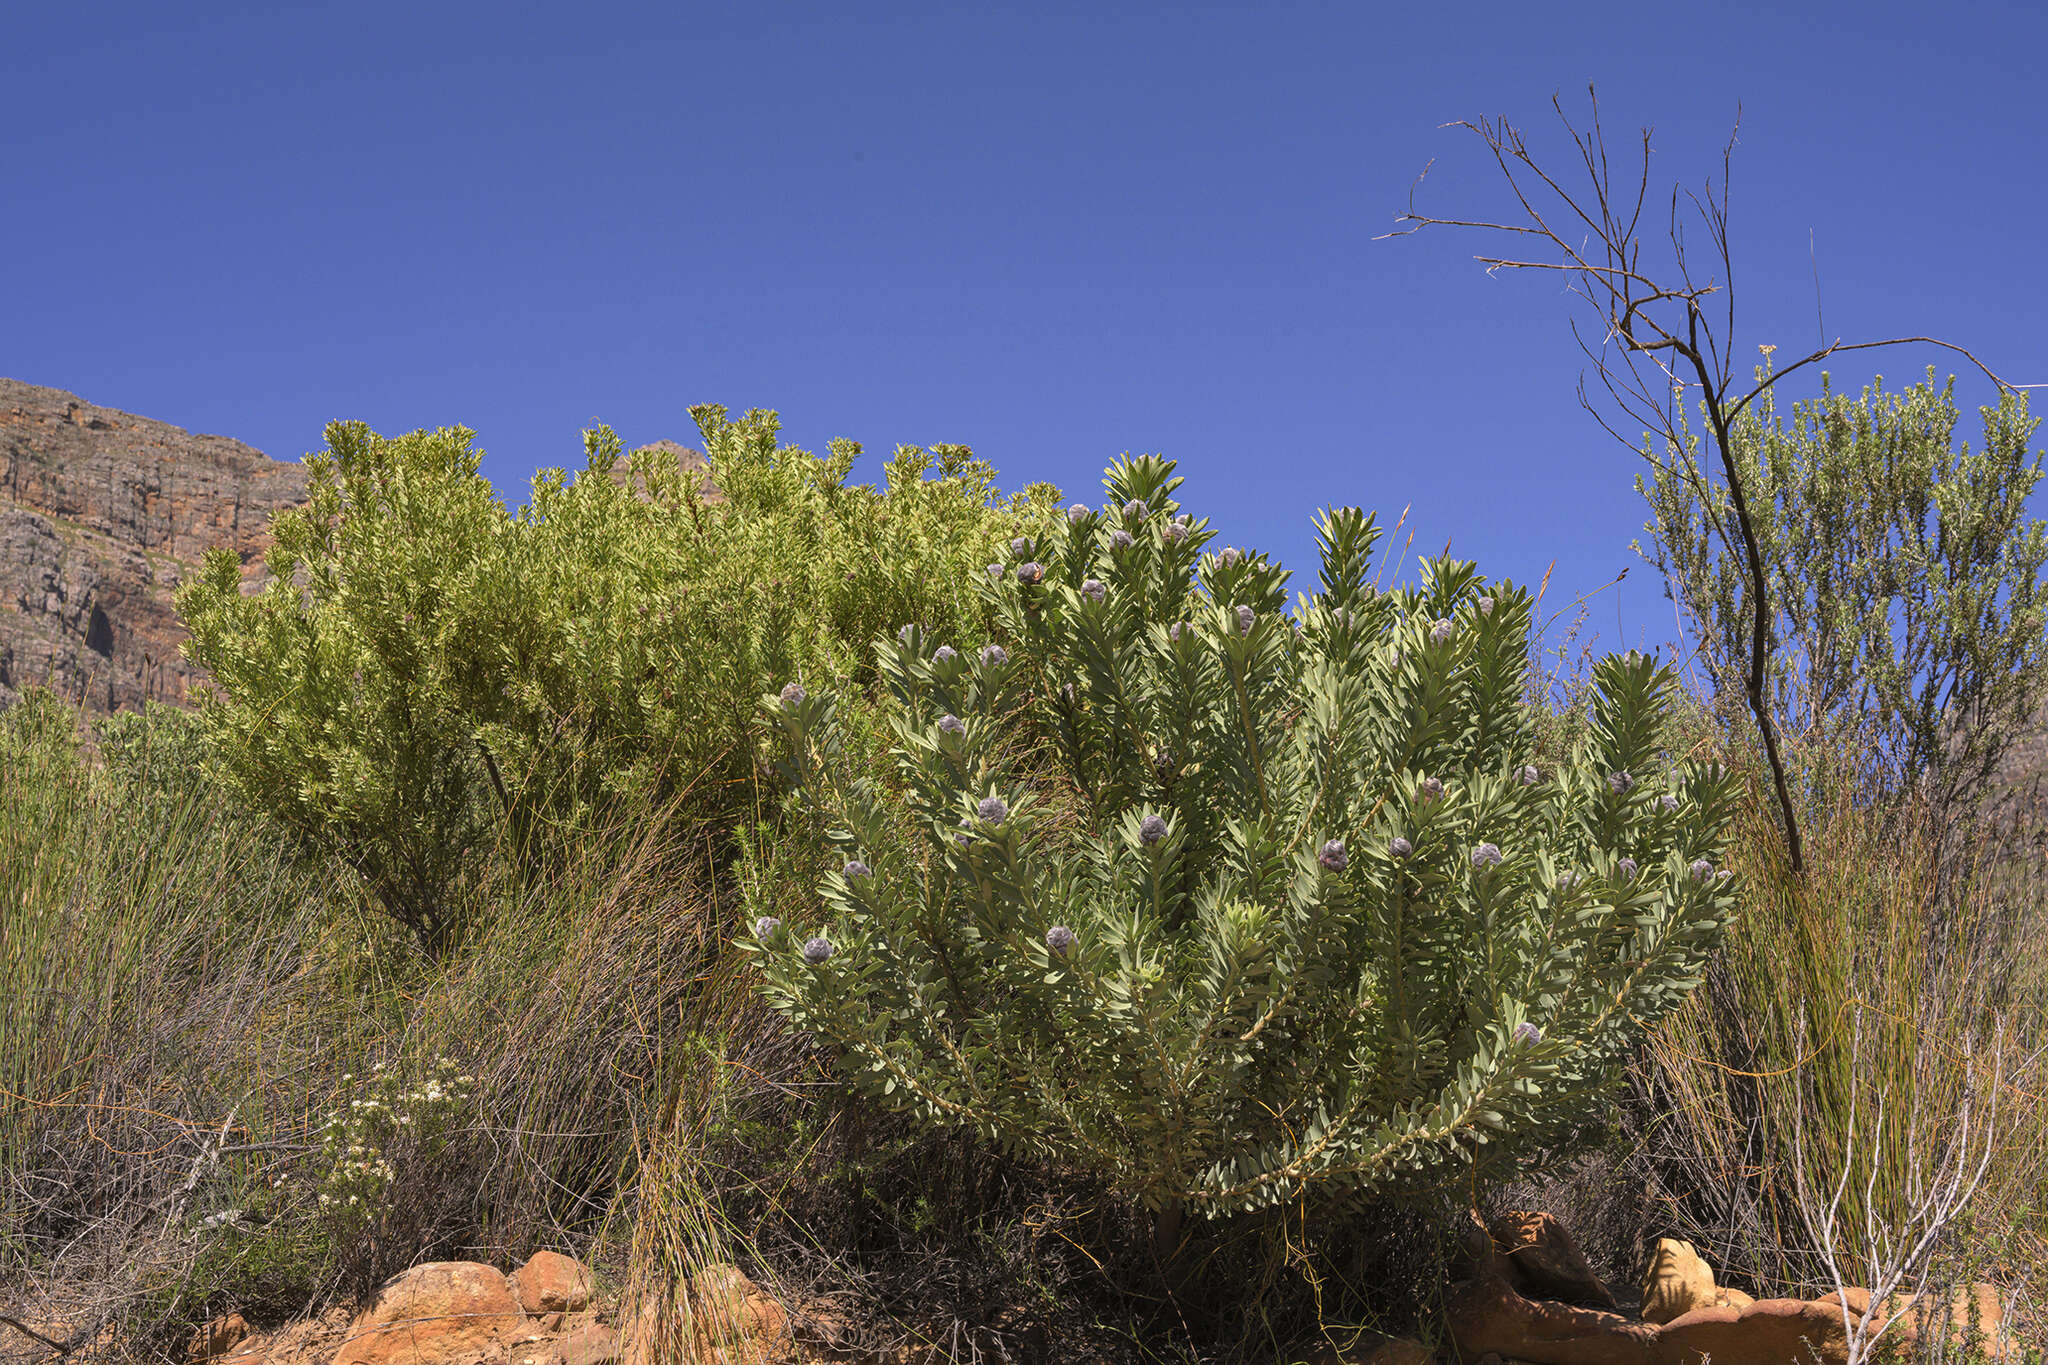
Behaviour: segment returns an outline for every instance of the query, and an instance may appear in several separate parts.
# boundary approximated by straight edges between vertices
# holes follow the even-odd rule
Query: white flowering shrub
[[[836,852],[814,909],[762,916],[744,938],[772,1006],[835,1046],[858,1086],[939,1124],[965,1125],[1012,1149],[1085,1167],[1167,1218],[1245,1211],[1303,1195],[1381,1192],[1444,1180],[1555,1148],[1586,1124],[1630,1044],[1689,993],[1733,901],[1719,862],[1732,782],[1665,754],[1660,735],[1674,678],[1647,658],[1611,657],[1598,664],[1587,739],[1563,770],[1538,770],[1523,698],[1532,603],[1526,590],[1449,559],[1425,563],[1421,586],[1376,594],[1367,577],[1378,528],[1355,508],[1323,515],[1319,590],[1284,612],[1285,571],[1257,553],[1205,553],[1210,527],[1179,511],[1172,462],[1149,457],[1111,467],[1107,508],[1073,507],[1061,527],[975,576],[993,604],[999,642],[969,656],[911,629],[880,649],[897,782],[880,785],[852,764],[832,698],[792,686],[766,701],[801,812]]]
[[[344,1073],[343,1083],[359,1091],[328,1117],[322,1133],[318,1206],[327,1221],[345,1228],[367,1225],[386,1207],[396,1176],[391,1158],[399,1149],[430,1157],[443,1149],[474,1095],[474,1077],[459,1073],[456,1061],[440,1056],[426,1076],[407,1080],[379,1061],[361,1081],[352,1073]]]

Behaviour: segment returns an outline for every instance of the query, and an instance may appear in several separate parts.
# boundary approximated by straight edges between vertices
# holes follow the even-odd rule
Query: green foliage
[[[1795,404],[1789,424],[1777,415],[1769,390],[1733,424],[1730,440],[1766,571],[1771,617],[1766,623],[1770,690],[1789,730],[1824,738],[1867,729],[1900,787],[1928,775],[1939,805],[1974,795],[2026,723],[2048,677],[2047,523],[2025,517],[2025,502],[2042,474],[2042,454],[2026,452],[2038,420],[2029,420],[2025,395],[2006,394],[1996,408],[1983,408],[1983,450],[1951,446],[1955,426],[1954,379],[1938,390],[1929,382],[1889,396],[1879,381],[1853,400],[1824,386],[1818,401]],[[1653,470],[1635,484],[1651,505],[1655,561],[1696,628],[1717,689],[1738,692],[1749,666],[1751,618],[1748,571],[1735,534],[1729,487],[1710,478],[1681,414],[1684,449],[1643,450]]]
[[[822,878],[821,905],[762,918],[750,942],[770,1004],[837,1046],[856,1085],[889,1103],[1109,1180],[1170,1221],[1183,1208],[1214,1217],[1300,1197],[1397,1191],[1522,1159],[1580,1129],[1632,1041],[1686,996],[1732,904],[1732,885],[1714,872],[1732,784],[1660,750],[1672,675],[1637,655],[1600,662],[1586,740],[1562,769],[1534,773],[1525,709],[1529,594],[1448,559],[1425,563],[1423,586],[1377,595],[1366,580],[1377,527],[1355,508],[1323,515],[1321,587],[1290,619],[1283,609],[1286,572],[1259,554],[1201,554],[1211,530],[1179,512],[1172,462],[1151,457],[1112,466],[1104,512],[1079,508],[975,577],[997,622],[998,647],[975,653],[913,626],[880,648],[896,782],[877,784],[848,753],[836,698],[790,688],[768,700],[803,814],[845,861]]]
[[[776,443],[776,415],[756,410],[737,422],[708,405],[694,409],[717,492],[656,448],[635,453],[615,479],[621,445],[607,427],[587,432],[585,472],[542,471],[527,507],[510,515],[480,473],[472,432],[457,427],[385,440],[360,423],[332,423],[326,452],[309,456],[310,501],[276,517],[269,589],[245,598],[234,556],[217,552],[177,601],[192,633],[191,653],[220,687],[202,711],[223,772],[256,805],[356,866],[389,910],[437,948],[460,932],[448,909],[490,846],[539,857],[603,826],[622,805],[684,800],[705,817],[723,822],[751,801],[754,758],[747,736],[755,698],[768,681],[796,675],[841,683],[856,672],[855,648],[886,621],[917,619],[960,639],[980,635],[979,601],[953,587],[1030,515],[1030,496],[995,505],[992,470],[961,446],[898,449],[883,490],[846,484],[858,444],[836,440],[824,459]]]

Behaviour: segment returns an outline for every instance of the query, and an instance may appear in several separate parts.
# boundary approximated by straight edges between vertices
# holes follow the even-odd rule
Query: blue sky
[[[1631,457],[1578,408],[1573,306],[1553,277],[1488,278],[1469,258],[1483,243],[1451,232],[1379,242],[1432,157],[1422,205],[1448,216],[1498,216],[1510,208],[1479,144],[1444,121],[1504,114],[1556,148],[1547,101],[1597,82],[1611,134],[1654,123],[1657,184],[1707,176],[1741,104],[1734,205],[1740,348],[1813,344],[1817,266],[1829,337],[1929,333],[1967,343],[2013,382],[2048,382],[2048,5],[1908,5],[1805,5],[1081,5],[33,6],[10,14],[0,52],[0,125],[8,129],[0,373],[250,444],[286,460],[320,447],[326,421],[358,417],[386,434],[456,423],[477,429],[491,479],[516,504],[536,466],[580,464],[582,427],[608,421],[629,444],[694,437],[689,404],[778,408],[787,439],[817,450],[834,435],[863,441],[868,475],[897,443],[965,442],[1016,485],[1041,479],[1098,499],[1101,466],[1125,450],[1177,457],[1191,507],[1309,574],[1313,509],[1337,501],[1409,516],[1417,552],[1446,542],[1490,573],[1535,582],[1554,559],[1552,606],[1634,568],[1588,622],[1605,646],[1671,639],[1672,609],[1630,546],[1644,520]],[[1837,387],[1915,380],[1934,355],[1901,351],[1835,363]],[[1988,383],[1965,376],[1965,405],[1989,400]]]

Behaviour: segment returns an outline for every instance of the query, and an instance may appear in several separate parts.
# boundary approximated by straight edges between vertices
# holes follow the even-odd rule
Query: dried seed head
[[[1326,842],[1318,852],[1318,861],[1323,868],[1333,872],[1341,872],[1349,865],[1343,840],[1333,839]]]
[[[1050,952],[1057,957],[1064,957],[1077,945],[1078,937],[1074,930],[1064,925],[1054,925],[1045,933],[1045,942]]]
[[[1042,581],[1044,574],[1043,566],[1036,562],[1026,562],[1018,567],[1017,576],[1020,582],[1026,584],[1036,584]]]
[[[814,966],[819,965],[826,961],[833,953],[833,945],[825,936],[817,936],[807,941],[803,946],[802,954],[806,962]]]
[[[991,795],[982,799],[977,806],[977,813],[981,819],[991,824],[1001,824],[1010,812],[1008,806],[1000,797]]]
[[[1158,814],[1147,814],[1140,823],[1139,834],[1142,842],[1148,845],[1155,845],[1165,838],[1168,832],[1167,822]]]

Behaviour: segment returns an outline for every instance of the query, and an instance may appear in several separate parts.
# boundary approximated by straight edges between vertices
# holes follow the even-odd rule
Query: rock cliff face
[[[306,497],[306,471],[223,436],[194,435],[169,424],[88,403],[67,392],[0,378],[0,707],[31,685],[42,684],[98,712],[139,707],[147,698],[181,705],[200,672],[178,652],[184,636],[172,606],[172,591],[214,545],[233,548],[243,561],[246,589],[259,586],[271,515]]]

